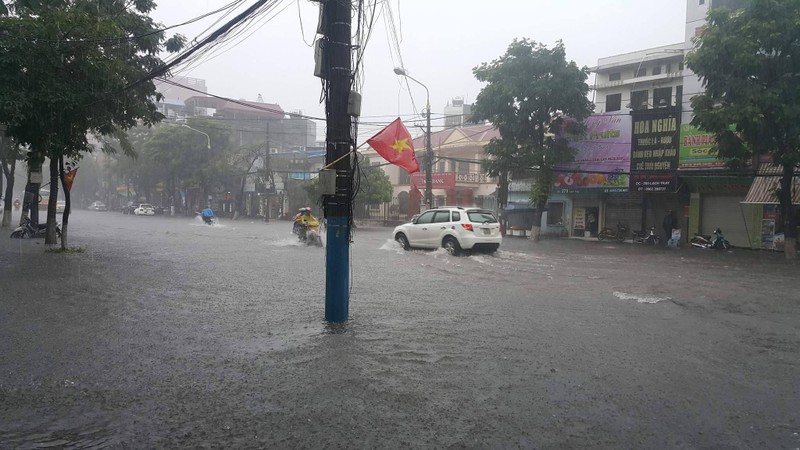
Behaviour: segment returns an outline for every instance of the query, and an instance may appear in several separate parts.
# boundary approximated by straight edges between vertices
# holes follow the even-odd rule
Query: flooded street
[[[351,321],[335,327],[324,323],[325,249],[299,245],[286,222],[222,221],[212,228],[193,218],[143,217],[79,211],[70,218],[71,245],[82,246],[86,252],[67,255],[42,253],[43,241],[0,239],[0,448],[198,448],[344,448],[447,447],[496,448],[800,448],[800,349],[800,314],[797,269],[776,254],[741,251],[711,253],[696,249],[670,251],[637,245],[563,240],[530,241],[508,237],[496,255],[450,256],[443,251],[404,251],[391,240],[391,228],[358,229],[352,246]]]

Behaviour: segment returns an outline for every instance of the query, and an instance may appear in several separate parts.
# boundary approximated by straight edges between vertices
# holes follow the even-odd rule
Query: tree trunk
[[[2,163],[2,169],[7,179],[5,192],[4,211],[2,222],[2,227],[9,227],[12,219],[12,208],[13,202],[12,200],[14,184],[14,178],[16,165],[16,161],[13,159],[9,169],[8,163],[5,159]]]
[[[786,259],[793,260],[797,258],[797,254],[796,249],[798,233],[797,232],[797,219],[794,213],[794,208],[792,204],[792,193],[794,170],[794,164],[783,164],[783,173],[780,182],[780,193],[781,211],[784,222],[784,237],[785,235],[784,250]]]
[[[61,235],[61,249],[66,251],[67,247],[68,222],[71,206],[71,197],[70,192],[66,185],[64,169],[63,157],[59,157],[59,170],[58,174],[60,179],[65,199],[65,207],[62,218]]]
[[[45,245],[53,245],[57,244],[56,228],[57,218],[57,204],[59,176],[59,169],[58,158],[50,158],[50,192],[47,213],[47,229],[45,239]]]
[[[244,191],[246,183],[246,175],[242,177],[239,194],[236,200],[235,204],[236,206],[233,217],[233,220],[238,220],[244,205]]]
[[[544,209],[546,205],[546,201],[545,203],[540,203],[536,205],[536,209],[534,215],[533,222],[530,239],[537,243],[540,239],[541,233],[541,222]]]

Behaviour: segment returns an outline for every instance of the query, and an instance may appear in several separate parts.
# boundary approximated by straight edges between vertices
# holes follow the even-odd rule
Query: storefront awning
[[[754,180],[745,199],[740,203],[749,204],[780,204],[775,191],[780,187],[780,176],[757,176]],[[793,178],[792,197],[792,204],[796,205],[800,205],[800,177],[796,176]]]

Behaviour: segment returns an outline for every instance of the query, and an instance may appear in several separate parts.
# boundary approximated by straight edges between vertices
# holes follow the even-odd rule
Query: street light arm
[[[410,79],[423,87],[426,91],[426,104],[427,102],[426,108],[430,109],[430,99],[429,90],[427,86],[423,83],[411,76],[406,73],[403,69],[399,68],[394,69],[395,74],[406,77],[406,78]]]
[[[208,150],[211,150],[211,143],[210,136],[206,133],[199,130],[193,128],[186,124],[182,124],[181,126],[197,132],[203,134],[207,137],[207,146]]]

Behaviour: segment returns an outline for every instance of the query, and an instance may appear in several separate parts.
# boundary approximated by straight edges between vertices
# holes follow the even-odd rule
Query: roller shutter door
[[[641,228],[642,202],[640,194],[624,194],[606,199],[605,204],[605,227],[616,228],[617,224],[621,223],[628,226],[630,230],[637,230]]]
[[[701,230],[701,234],[713,235],[714,230],[719,227],[722,231],[725,237],[733,246],[740,247],[749,247],[750,245],[740,202],[744,199],[742,195],[702,195]]]

